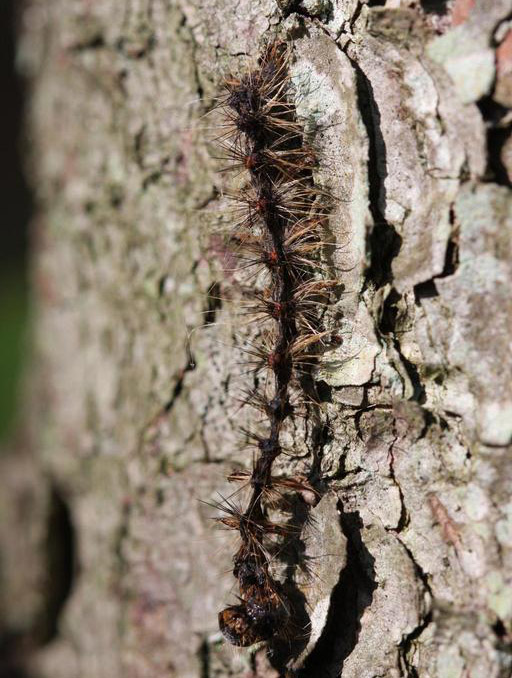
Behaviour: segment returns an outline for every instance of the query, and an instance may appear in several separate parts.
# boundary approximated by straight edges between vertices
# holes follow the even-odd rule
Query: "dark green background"
[[[23,86],[15,71],[15,43],[16,23],[15,0],[0,0],[0,125],[0,173],[2,204],[0,212],[1,226],[0,255],[0,444],[12,432],[15,422],[15,414],[20,397],[18,386],[20,373],[28,342],[27,303],[27,232],[32,207],[29,190],[23,176],[22,167],[23,148],[28,145],[22,134],[23,100]]]

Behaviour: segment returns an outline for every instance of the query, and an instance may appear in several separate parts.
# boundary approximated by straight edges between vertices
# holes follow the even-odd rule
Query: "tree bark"
[[[512,366],[512,228],[510,107],[512,100],[512,35],[509,0],[439,2],[330,0],[140,0],[136,2],[31,0],[23,11],[19,63],[32,85],[28,124],[32,180],[38,204],[33,237],[34,353],[26,390],[26,431],[16,453],[3,458],[1,606],[4,634],[15,637],[29,675],[56,678],[283,676],[498,678],[512,675]],[[238,447],[238,426],[250,416],[238,410],[235,396],[248,379],[234,352],[257,331],[241,323],[242,282],[226,263],[222,238],[214,234],[231,219],[221,195],[226,183],[211,143],[216,116],[204,117],[226,74],[243,68],[274,33],[293,43],[292,84],[298,113],[322,158],[314,179],[335,196],[330,228],[338,246],[326,254],[326,267],[339,278],[344,290],[326,312],[326,326],[340,335],[342,343],[324,355],[315,376],[322,399],[321,474],[328,490],[316,508],[306,547],[318,566],[304,589],[311,623],[308,642],[289,673],[263,650],[234,652],[218,635],[216,615],[231,596],[231,540],[212,528],[210,501],[231,491],[224,477],[236,463],[248,468],[251,456]],[[307,466],[318,427],[307,420],[291,446]]]

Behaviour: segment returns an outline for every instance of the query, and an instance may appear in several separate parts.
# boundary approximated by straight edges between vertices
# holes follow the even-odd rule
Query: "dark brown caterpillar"
[[[276,549],[276,540],[286,538],[288,528],[272,521],[268,515],[271,496],[289,491],[311,496],[315,492],[304,477],[277,477],[272,474],[274,462],[282,453],[282,432],[286,421],[294,412],[290,397],[292,382],[312,365],[318,356],[318,344],[324,341],[326,333],[320,331],[316,310],[337,282],[318,279],[315,258],[322,245],[321,232],[328,210],[328,199],[325,192],[315,187],[311,176],[317,159],[312,148],[306,143],[289,94],[289,51],[285,43],[276,41],[265,49],[256,67],[239,78],[229,78],[225,83],[226,93],[221,102],[226,128],[218,141],[234,167],[248,174],[247,188],[227,196],[236,203],[239,216],[232,235],[245,265],[263,268],[267,273],[268,285],[264,291],[255,293],[252,313],[270,323],[271,330],[263,334],[262,344],[248,349],[248,361],[257,370],[264,370],[271,375],[261,393],[251,393],[247,399],[266,419],[264,435],[252,435],[257,453],[251,474],[233,473],[230,479],[249,483],[250,495],[246,508],[241,510],[228,500],[219,506],[224,515],[218,519],[224,526],[239,532],[241,543],[234,557],[233,573],[239,584],[239,601],[219,612],[219,626],[225,637],[236,646],[248,646],[281,633],[293,615],[291,605],[271,570],[272,555]]]

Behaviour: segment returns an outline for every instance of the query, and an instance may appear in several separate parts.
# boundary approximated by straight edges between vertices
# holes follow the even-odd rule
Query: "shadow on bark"
[[[286,591],[293,606],[296,629],[300,629],[292,640],[281,640],[272,645],[270,659],[272,666],[278,670],[280,676],[289,676],[293,675],[297,678],[334,678],[340,675],[345,661],[357,644],[361,627],[360,621],[365,609],[372,605],[373,593],[377,586],[375,582],[374,560],[361,538],[362,521],[358,513],[345,513],[340,501],[339,507],[341,528],[347,540],[347,562],[332,593],[327,620],[322,634],[302,668],[293,673],[285,669],[291,659],[297,658],[307,645],[309,638],[307,630],[310,621],[306,609],[305,598],[297,588]]]
[[[361,626],[360,621],[365,609],[371,605],[376,587],[374,565],[374,560],[361,538],[362,521],[358,513],[345,513],[340,501],[339,507],[341,527],[347,539],[347,563],[332,594],[328,616],[324,630],[313,651],[297,674],[297,678],[306,678],[313,675],[323,678],[333,678],[340,675],[345,661],[357,644]]]
[[[64,496],[57,487],[53,486],[49,506],[45,549],[46,553],[46,568],[47,580],[44,591],[44,599],[39,616],[32,628],[25,632],[14,633],[0,628],[0,678],[32,678],[26,667],[27,662],[34,651],[50,643],[57,636],[60,617],[74,584],[76,559],[75,534],[70,511]]]

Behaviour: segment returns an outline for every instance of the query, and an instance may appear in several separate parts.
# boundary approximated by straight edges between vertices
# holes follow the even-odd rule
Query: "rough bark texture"
[[[501,678],[511,675],[512,601],[512,373],[512,196],[505,183],[512,172],[511,146],[499,122],[512,102],[510,0],[428,3],[339,0],[145,0],[32,0],[23,13],[19,63],[33,83],[29,117],[33,180],[39,205],[34,244],[35,352],[25,408],[31,426],[17,456],[3,458],[1,595],[2,631],[17,638],[33,675],[55,678],[278,676],[262,652],[233,652],[218,636],[215,613],[229,600],[231,541],[212,529],[210,507],[200,503],[228,491],[224,475],[236,463],[251,463],[238,446],[236,390],[246,380],[233,349],[249,336],[235,312],[242,292],[236,273],[223,269],[223,246],[216,227],[229,219],[219,194],[224,178],[209,148],[211,118],[202,118],[224,75],[258,54],[262,40],[277,32],[294,43],[293,81],[298,110],[323,158],[316,178],[338,198],[330,224],[339,246],[326,261],[343,283],[345,291],[326,314],[344,342],[323,357],[317,377],[323,398],[322,472],[330,490],[315,509],[316,527],[307,543],[319,565],[307,589],[312,629],[302,676],[461,678]],[[307,421],[303,464],[310,447]]]

